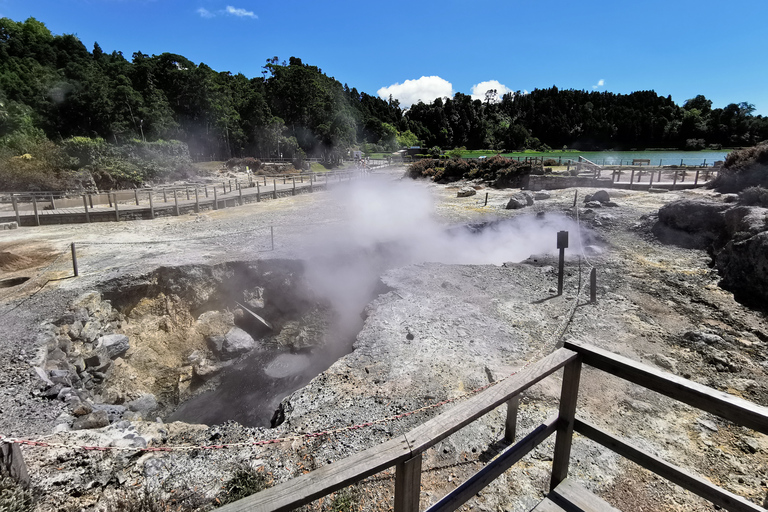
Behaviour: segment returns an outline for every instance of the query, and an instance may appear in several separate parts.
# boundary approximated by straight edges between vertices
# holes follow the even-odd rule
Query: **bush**
[[[432,159],[424,158],[415,161],[409,165],[405,175],[414,179],[429,177],[433,176],[436,171],[437,161]]]
[[[225,484],[219,499],[222,504],[231,503],[239,500],[256,493],[273,485],[273,479],[270,474],[263,471],[263,467],[256,470],[249,467],[245,467],[236,471],[233,477]]]
[[[452,159],[445,162],[444,167],[435,173],[434,180],[438,181],[442,180],[453,181],[459,180],[467,176],[471,170],[471,166],[466,160],[456,159]]]
[[[11,478],[6,476],[0,476],[0,511],[7,512],[31,512],[34,508],[34,499],[32,491],[23,488]]]
[[[762,143],[757,146],[731,152],[726,158],[725,162],[718,175],[713,181],[711,186],[720,193],[737,193],[749,187],[759,187],[768,188],[768,143]]]
[[[759,206],[764,208],[768,208],[768,189],[758,186],[753,187],[749,187],[743,190],[739,194],[739,204],[750,206]]]
[[[558,166],[559,164],[559,162],[557,160],[553,159],[549,158],[551,159],[547,159],[543,160],[542,165],[548,167],[554,166]]]
[[[37,141],[34,145],[27,146],[29,152],[22,155],[14,155],[10,149],[5,147],[0,148],[0,190],[25,192],[32,191],[63,190],[71,188],[77,185],[77,174],[72,170],[73,162],[61,148],[50,141],[45,139]]]

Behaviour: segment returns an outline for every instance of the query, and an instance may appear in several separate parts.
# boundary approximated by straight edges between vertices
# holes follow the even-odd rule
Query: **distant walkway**
[[[251,176],[247,183],[241,183],[237,180],[228,180],[212,184],[169,187],[156,190],[152,189],[84,194],[78,198],[56,198],[51,194],[13,194],[6,200],[12,204],[13,210],[0,213],[0,223],[17,222],[19,226],[27,226],[136,220],[143,220],[215,210],[305,193],[327,188],[330,184],[348,181],[363,176],[364,170],[316,173],[275,177]],[[82,206],[73,205],[79,202]]]

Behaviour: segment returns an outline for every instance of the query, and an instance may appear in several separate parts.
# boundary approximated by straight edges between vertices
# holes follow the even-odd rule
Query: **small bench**
[[[620,512],[620,511],[587,490],[578,484],[569,479],[565,479],[538,504],[531,512]]]

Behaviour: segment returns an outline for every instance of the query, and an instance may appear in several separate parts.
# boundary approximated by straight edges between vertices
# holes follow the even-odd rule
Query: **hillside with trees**
[[[281,62],[278,57],[267,58],[261,75],[253,78],[214,69],[174,53],[150,55],[137,51],[128,58],[118,51],[106,52],[96,42],[90,52],[74,34],[53,35],[41,21],[31,18],[19,23],[4,17],[0,21],[0,179],[0,189],[25,181],[25,173],[41,174],[38,186],[48,188],[68,182],[68,175],[85,167],[133,183],[183,170],[190,162],[249,157],[264,159],[280,157],[300,161],[309,155],[333,164],[348,155],[351,148],[371,152],[390,152],[402,146],[420,144],[426,147],[506,150],[563,148],[588,149],[671,148],[689,149],[748,146],[768,138],[768,118],[753,115],[754,107],[747,103],[732,104],[722,109],[712,109],[712,102],[701,95],[686,101],[682,107],[650,90],[625,95],[553,88],[505,94],[499,102],[490,90],[483,102],[461,93],[402,109],[396,99],[384,100],[349,87],[296,57]],[[166,160],[162,166],[122,155],[154,154],[159,151]],[[15,179],[5,179],[11,171]]]

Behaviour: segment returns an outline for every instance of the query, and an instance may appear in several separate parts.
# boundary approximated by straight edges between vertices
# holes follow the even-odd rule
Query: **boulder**
[[[551,194],[547,191],[537,191],[539,192],[535,192],[534,197],[535,200],[546,200],[551,198]]]
[[[110,359],[115,359],[125,354],[130,347],[128,335],[120,334],[113,334],[100,337],[95,348],[99,352],[105,354]]]
[[[726,204],[692,200],[680,200],[669,203],[659,210],[658,221],[653,228],[654,233],[663,243],[669,243],[687,248],[707,249],[714,245],[722,245],[727,236],[726,223],[722,213],[730,207]]]
[[[144,417],[146,417],[158,408],[158,403],[156,397],[151,394],[145,394],[139,398],[126,403],[126,406],[129,411],[139,413]]]
[[[222,345],[221,356],[224,359],[233,359],[256,348],[257,342],[245,331],[237,327],[232,327],[224,337],[224,341]]]
[[[533,204],[534,200],[533,195],[527,192],[521,192],[515,194],[511,196],[507,205],[505,209],[520,209]]]
[[[72,427],[74,430],[92,429],[104,427],[110,424],[107,412],[103,410],[98,410],[80,417],[75,420]]]
[[[471,187],[462,187],[457,193],[457,197],[469,197],[475,195],[477,193],[475,188]]]
[[[589,200],[592,201],[596,201],[602,203],[604,203],[610,201],[610,197],[607,191],[604,190],[600,190],[591,195],[591,196]]]
[[[740,241],[730,241],[723,249],[717,253],[716,265],[722,278],[721,286],[733,292],[737,300],[751,304],[764,305],[768,299],[768,231],[764,231],[756,235]]]

